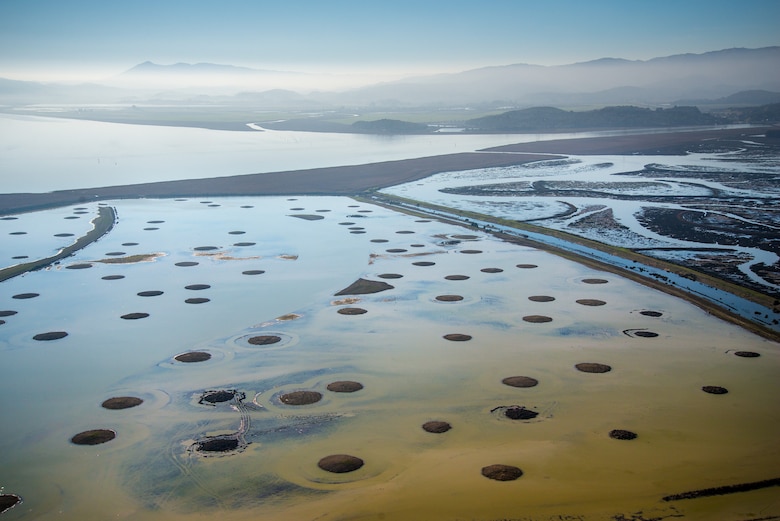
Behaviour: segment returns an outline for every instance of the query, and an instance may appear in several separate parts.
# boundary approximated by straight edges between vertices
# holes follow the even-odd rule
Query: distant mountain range
[[[608,105],[664,106],[681,105],[757,105],[776,102],[780,92],[780,46],[755,49],[736,48],[697,54],[682,54],[643,61],[610,58],[559,66],[520,64],[480,68],[457,73],[420,76],[348,90],[328,90],[324,77],[286,71],[265,70],[210,63],[160,65],[150,62],[144,62],[105,82],[77,85],[68,85],[0,79],[0,104],[15,106],[39,103],[207,103],[220,103],[257,108],[368,107],[398,108],[411,107],[439,107],[520,108],[536,106],[552,106],[576,109]],[[308,84],[306,92],[287,86]]]

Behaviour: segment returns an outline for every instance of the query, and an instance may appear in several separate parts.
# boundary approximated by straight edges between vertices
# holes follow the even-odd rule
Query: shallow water
[[[343,197],[113,201],[120,221],[108,235],[54,267],[2,282],[0,309],[17,311],[0,326],[2,409],[0,487],[25,499],[3,519],[84,519],[118,517],[145,520],[242,519],[551,519],[566,515],[594,521],[642,511],[647,515],[685,514],[687,519],[744,519],[753,512],[780,516],[773,489],[674,503],[660,501],[667,494],[778,477],[780,413],[772,398],[780,393],[780,347],[713,318],[684,302],[606,273],[594,271],[536,250],[504,243],[477,232],[406,216]],[[248,446],[238,453],[205,457],[190,449],[198,439],[241,431]],[[316,467],[320,458],[338,452],[359,456],[366,464],[354,472],[333,475]],[[351,298],[333,295],[359,278],[389,282],[395,289]],[[117,438],[101,446],[75,446],[69,440],[76,433],[97,427],[116,430]],[[483,478],[480,468],[495,463],[515,465],[525,473],[518,481],[501,483]],[[198,404],[203,391],[233,388],[247,395],[243,403]],[[323,400],[306,406],[283,405],[278,396],[297,390],[319,391]],[[153,261],[124,264],[94,263],[119,250],[127,255],[160,253]],[[103,399],[126,395],[145,399],[139,407],[116,411],[100,408]],[[521,405],[540,413],[534,420],[510,420],[495,408]],[[19,215],[43,228],[74,209]],[[360,381],[365,388],[352,394],[327,391],[328,383],[341,380]],[[500,381],[516,374],[538,379],[536,388],[512,388]],[[580,361],[610,364],[609,373],[589,375],[573,368]],[[209,352],[210,361],[179,363],[174,356],[192,350]],[[448,421],[453,429],[443,434],[426,433],[420,426],[430,420]],[[613,440],[607,434],[616,427],[638,433],[636,441]],[[45,342],[31,337],[46,331],[68,331],[66,338]],[[279,343],[252,346],[249,337],[276,334]],[[700,390],[705,384],[726,387],[729,393],[715,396]],[[451,342],[442,337],[455,332],[472,336],[469,341]],[[133,312],[149,313],[148,319],[122,320],[120,316]],[[339,315],[344,306],[366,309],[362,315]],[[737,358],[735,350],[760,352],[759,358]],[[530,314],[551,317],[548,323],[526,322]],[[460,295],[460,302],[438,302],[439,295]],[[601,299],[603,306],[584,306],[578,299]],[[291,214],[320,215],[320,220],[292,219]],[[12,299],[25,291],[40,293],[35,299]],[[193,296],[211,299],[203,304],[186,304]],[[2,235],[3,252],[16,237]],[[144,298],[137,293],[158,290],[162,295]],[[530,296],[554,297],[550,302],[534,302]],[[202,290],[184,289],[193,283],[211,286]],[[657,337],[637,337],[636,331],[652,331]],[[468,275],[466,280],[445,280],[452,274]],[[660,318],[640,314],[646,310],[661,312]],[[88,262],[90,269],[66,268]]]

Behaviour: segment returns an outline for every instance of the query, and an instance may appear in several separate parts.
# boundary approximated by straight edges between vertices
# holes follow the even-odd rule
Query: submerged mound
[[[60,339],[68,336],[68,333],[63,331],[55,331],[51,332],[47,332],[34,335],[33,339],[39,341],[48,341]]]
[[[352,307],[345,308],[341,308],[337,310],[338,313],[344,315],[361,315],[367,313],[367,310],[362,308]]]
[[[608,283],[608,281],[604,279],[594,278],[589,278],[587,279],[583,279],[582,282],[588,284],[604,284]]]
[[[602,306],[606,304],[606,302],[601,300],[593,299],[577,299],[576,303],[587,306]]]
[[[526,322],[533,323],[545,323],[550,322],[553,320],[551,317],[539,315],[529,315],[523,317],[522,320]]]
[[[239,440],[234,437],[214,437],[202,441],[196,442],[194,447],[196,451],[203,452],[229,452],[238,449],[239,445]]]
[[[229,401],[236,397],[237,391],[235,390],[218,390],[214,391],[207,391],[202,394],[200,398],[198,403],[206,402],[212,404],[220,403]]]
[[[449,302],[454,302],[463,300],[464,297],[457,295],[452,294],[448,294],[446,295],[439,295],[434,298],[438,301]]]
[[[382,281],[374,281],[360,278],[349,286],[334,294],[335,296],[350,295],[372,294],[387,290],[394,289],[394,286]],[[392,277],[384,277],[387,278],[394,278]]]
[[[444,433],[450,430],[451,426],[448,422],[442,421],[428,421],[421,426],[426,432],[433,433]]]
[[[288,215],[291,217],[295,217],[300,219],[307,220],[311,221],[324,219],[324,216],[320,215],[312,214],[292,214]]]
[[[527,388],[537,386],[539,381],[531,377],[525,376],[510,376],[512,377],[507,377],[502,380],[502,383],[509,386],[521,388]]]
[[[517,479],[523,475],[522,470],[517,467],[508,465],[498,464],[494,464],[482,468],[481,471],[482,475],[487,478],[498,481],[512,481]]]
[[[725,388],[718,386],[704,386],[703,385],[702,390],[703,391],[710,394],[716,394],[718,395],[723,394],[727,394],[728,390]]]
[[[380,278],[387,279],[398,279],[403,277],[403,275],[394,273],[385,273],[383,274],[376,275]]]
[[[281,402],[287,405],[293,405],[295,406],[312,404],[322,400],[322,394],[316,391],[296,391],[284,394],[279,397]]]
[[[360,468],[364,465],[364,461],[357,457],[345,454],[337,454],[327,456],[319,460],[318,467],[326,471],[334,473],[345,473],[354,471]]]
[[[597,363],[579,363],[574,366],[581,372],[594,373],[605,373],[611,371],[611,366],[605,364]]]
[[[127,320],[136,320],[146,318],[151,315],[147,313],[137,312],[133,312],[135,313],[129,313],[121,316],[120,318]]]
[[[252,345],[269,345],[277,343],[281,341],[281,337],[274,335],[259,335],[248,338],[247,342]]]
[[[143,400],[139,398],[130,396],[124,396],[122,397],[113,397],[106,400],[101,404],[102,407],[107,409],[114,410],[120,410],[135,407],[143,403]]]
[[[452,341],[468,341],[472,339],[472,336],[467,334],[457,333],[450,333],[452,334],[447,334],[443,336],[444,339]]]
[[[623,440],[632,440],[637,438],[637,434],[631,431],[620,429],[614,429],[609,432],[609,436],[614,439]]]
[[[77,445],[96,445],[108,442],[116,437],[116,433],[112,430],[104,429],[97,429],[93,430],[85,431],[77,434],[71,438],[71,442]]]
[[[536,302],[551,302],[555,300],[555,298],[551,296],[543,295],[536,295],[528,297],[529,300]]]
[[[537,417],[539,413],[535,411],[528,409],[523,406],[509,406],[504,409],[504,415],[508,418],[514,420],[526,420],[533,419]]]
[[[470,277],[466,275],[460,275],[456,274],[454,275],[448,275],[444,277],[447,280],[454,280],[458,281],[463,280],[468,280]]]
[[[341,393],[350,393],[358,391],[363,389],[363,385],[361,383],[354,381],[338,381],[330,383],[326,386],[329,391]]]
[[[755,352],[747,351],[738,351],[734,353],[737,357],[752,358],[760,357],[760,354]]]
[[[193,363],[206,361],[211,358],[211,354],[206,352],[200,351],[189,352],[180,354],[174,357],[174,359],[180,362],[187,363]]]

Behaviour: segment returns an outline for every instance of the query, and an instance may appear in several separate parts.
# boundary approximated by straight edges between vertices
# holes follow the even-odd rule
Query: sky
[[[0,77],[35,80],[97,80],[116,75],[146,60],[161,64],[210,62],[286,71],[374,74],[379,79],[437,72],[453,72],[485,66],[518,63],[558,65],[609,57],[639,60],[684,53],[698,53],[736,47],[754,48],[780,45],[780,0],[529,0],[395,0],[391,1],[311,0],[131,0],[0,0]]]

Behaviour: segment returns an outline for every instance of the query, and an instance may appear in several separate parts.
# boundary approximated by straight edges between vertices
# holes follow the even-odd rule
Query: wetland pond
[[[16,215],[0,222],[0,268],[48,256],[87,231],[101,203],[115,207],[118,221],[108,234],[55,265],[4,281],[0,295],[0,389],[2,393],[0,484],[4,498],[22,497],[1,519],[267,520],[642,519],[647,518],[746,519],[750,516],[780,516],[776,486],[680,501],[668,498],[686,492],[780,478],[779,346],[714,318],[683,301],[607,273],[593,270],[538,250],[502,242],[486,234],[338,197],[216,197],[207,199],[109,201]]]

